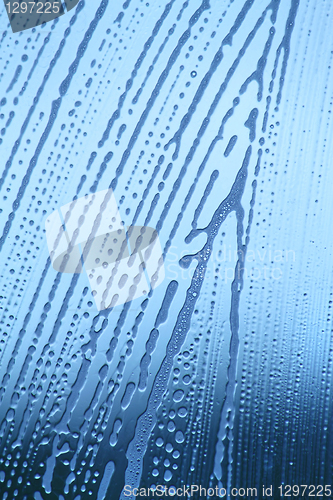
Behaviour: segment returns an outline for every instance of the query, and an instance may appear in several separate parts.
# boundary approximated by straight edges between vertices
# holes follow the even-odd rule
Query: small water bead
[[[180,407],[178,410],[178,416],[182,418],[186,417],[188,413],[188,411],[186,407]]]
[[[173,399],[175,402],[179,402],[183,399],[184,395],[184,391],[180,389],[178,390],[176,390],[173,395]]]
[[[180,444],[184,442],[185,438],[183,432],[179,430],[176,433],[175,438],[176,442]]]
[[[164,480],[167,482],[171,480],[172,476],[172,472],[170,470],[166,470],[164,476]]]
[[[169,432],[174,432],[176,428],[176,426],[174,422],[173,421],[169,421],[167,427]]]
[[[173,451],[173,447],[171,443],[167,443],[166,448],[167,453],[171,453]]]
[[[158,447],[162,447],[164,443],[163,439],[160,437],[158,438],[157,438],[156,442],[156,446]]]

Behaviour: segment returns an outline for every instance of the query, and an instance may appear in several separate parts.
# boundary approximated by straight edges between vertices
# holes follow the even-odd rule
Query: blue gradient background
[[[261,500],[262,486],[273,485],[273,498],[280,498],[278,487],[282,484],[330,485],[332,474],[332,235],[332,98],[332,37],[333,3],[322,1],[271,0],[175,2],[128,0],[124,3],[81,1],[71,12],[44,26],[12,35],[4,6],[0,11],[1,32],[0,73],[0,246],[1,256],[0,313],[0,499],[69,500],[135,498],[124,494],[124,486],[147,488],[153,485],[180,486],[195,484],[226,489],[256,487]],[[47,216],[74,198],[112,187],[126,225],[147,225],[157,228],[165,257],[166,279],[149,297],[97,313],[86,276],[58,274],[51,266],[44,229]]]

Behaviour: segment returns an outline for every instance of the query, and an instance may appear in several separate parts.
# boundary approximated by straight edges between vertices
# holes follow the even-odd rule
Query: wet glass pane
[[[24,2],[18,2],[20,25],[14,26],[6,1],[0,8],[0,253],[0,500],[94,500],[134,498],[233,498],[332,497],[332,362],[333,342],[331,322],[333,241],[331,236],[333,171],[331,167],[332,107],[332,3],[323,1],[273,0],[220,0],[99,2],[84,0],[60,3],[61,15],[28,25]]]

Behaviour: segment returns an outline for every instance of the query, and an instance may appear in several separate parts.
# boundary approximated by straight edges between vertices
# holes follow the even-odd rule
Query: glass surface
[[[269,498],[321,496],[331,498],[333,456],[332,427],[332,270],[333,240],[331,235],[333,170],[331,165],[333,81],[332,76],[332,37],[333,3],[324,1],[272,0],[108,1],[82,0],[76,5],[67,0],[65,14],[40,26],[13,33],[3,4],[0,8],[0,256],[0,500],[88,500],[114,500],[140,497],[209,498]],[[137,247],[137,270],[130,275],[134,288],[121,295],[126,278],[107,286],[117,298],[110,302],[103,287],[110,278],[98,274],[107,259],[89,275],[109,232],[95,229],[105,222],[102,191],[115,199],[115,230],[122,232],[122,240],[106,250],[131,253]],[[99,200],[100,205],[87,227],[90,200]],[[73,224],[69,220],[72,207],[82,207]],[[102,282],[97,301],[92,291]],[[52,231],[46,223],[55,217]],[[147,230],[142,246],[136,244]]]

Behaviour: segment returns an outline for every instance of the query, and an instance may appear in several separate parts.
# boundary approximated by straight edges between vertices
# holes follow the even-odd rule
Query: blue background
[[[0,248],[1,254],[0,315],[0,499],[124,499],[123,485],[134,487],[198,485],[205,487],[256,487],[262,499],[262,485],[273,485],[275,499],[279,497],[279,484],[330,484],[332,473],[332,257],[332,98],[332,35],[333,3],[324,1],[270,0],[137,1],[90,1],[80,1],[76,9],[41,27],[12,35],[5,10],[1,6],[0,99]],[[97,313],[86,275],[58,274],[51,266],[44,229],[47,215],[75,198],[112,187],[125,223],[157,228],[164,253],[166,279],[146,298]]]

